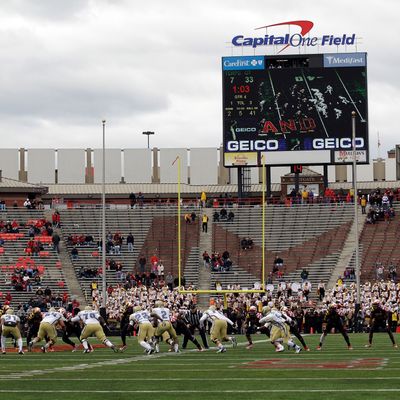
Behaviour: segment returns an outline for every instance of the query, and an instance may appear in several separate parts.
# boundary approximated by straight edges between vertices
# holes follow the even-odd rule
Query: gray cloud
[[[359,50],[369,52],[369,99],[371,143],[378,129],[381,133],[382,148],[388,149],[398,142],[394,118],[387,118],[400,102],[400,82],[396,73],[400,58],[398,51],[397,22],[400,7],[395,0],[388,0],[381,4],[371,0],[339,1],[333,2],[305,0],[300,3],[296,1],[258,0],[247,3],[237,0],[192,2],[181,0],[132,1],[128,0],[11,0],[0,3],[2,22],[0,29],[0,132],[5,139],[4,147],[74,147],[99,146],[100,120],[105,117],[114,146],[139,147],[147,144],[140,133],[144,130],[153,130],[157,132],[151,144],[161,147],[219,146],[222,140],[221,56],[230,55],[232,50],[227,43],[237,33],[253,33],[256,26],[296,19],[313,20],[315,34],[353,32],[364,38]]]

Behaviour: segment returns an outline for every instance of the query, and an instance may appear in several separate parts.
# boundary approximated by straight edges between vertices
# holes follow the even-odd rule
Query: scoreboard
[[[261,155],[265,155],[265,163],[271,165],[352,163],[353,154],[352,131],[352,111],[356,116],[356,156],[359,163],[369,163],[368,144],[368,121],[366,53],[340,53],[288,56],[256,56],[222,57],[223,87],[223,131],[224,165],[228,167],[237,166],[261,166]]]

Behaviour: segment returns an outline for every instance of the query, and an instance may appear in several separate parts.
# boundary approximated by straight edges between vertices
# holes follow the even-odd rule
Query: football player
[[[22,339],[19,327],[20,322],[20,318],[16,315],[14,313],[13,309],[9,308],[1,317],[0,322],[1,320],[1,346],[2,354],[6,354],[6,340],[7,336],[11,335],[18,344],[18,353],[22,355],[24,354],[23,349]]]
[[[248,346],[247,344],[246,349],[251,349],[253,346],[251,335],[256,333],[257,330],[260,324],[259,323],[259,316],[257,313],[257,307],[255,306],[251,306],[247,314],[244,322],[245,334],[246,337],[248,341]]]
[[[260,324],[265,324],[270,326],[270,337],[271,343],[275,348],[275,352],[280,352],[284,351],[284,347],[281,343],[286,342],[289,348],[294,350],[297,354],[301,351],[300,347],[294,343],[290,335],[290,329],[288,324],[291,322],[291,318],[287,316],[283,316],[280,312],[274,309],[269,306],[264,306],[263,311],[264,317],[260,319]]]
[[[164,306],[164,301],[156,301],[153,309],[151,313],[151,317],[154,317],[157,321],[157,326],[155,331],[156,349],[162,336],[167,332],[169,335],[170,339],[167,340],[167,343],[171,345],[176,353],[179,353],[179,347],[177,334],[170,321],[170,310]]]
[[[137,326],[139,327],[138,334],[138,343],[145,349],[147,354],[149,355],[153,353],[154,349],[149,343],[154,335],[154,328],[150,321],[150,314],[147,310],[142,310],[142,306],[136,306],[132,309],[133,313],[129,316],[129,325],[132,327]]]
[[[63,342],[72,346],[72,353],[78,350],[79,346],[74,343],[70,338],[74,334],[80,341],[80,337],[82,332],[82,328],[81,327],[80,322],[72,322],[71,320],[73,316],[72,313],[68,312],[63,308],[60,308],[59,311],[65,319],[64,324],[65,324],[65,328],[63,332],[62,338]],[[88,344],[90,350],[93,351],[92,345]]]
[[[51,307],[48,312],[43,314],[43,318],[40,324],[37,336],[32,340],[28,344],[29,351],[32,351],[34,344],[41,341],[47,337],[49,340],[45,345],[41,347],[42,352],[47,352],[51,346],[55,344],[57,340],[57,332],[56,327],[57,325],[64,329],[65,327],[64,322],[64,318],[61,313],[56,311],[55,307]]]
[[[95,310],[90,306],[86,306],[84,311],[80,311],[77,316],[73,317],[70,322],[74,322],[83,321],[84,327],[80,336],[80,340],[84,348],[84,353],[91,353],[87,339],[94,334],[101,343],[110,348],[115,352],[118,352],[118,350],[114,344],[107,338],[104,332],[102,325],[106,325],[104,319],[100,316],[99,312]]]
[[[380,304],[379,300],[373,301],[372,308],[369,326],[370,328],[368,344],[364,347],[372,347],[373,334],[381,328],[385,330],[388,334],[394,348],[398,348],[396,343],[392,332],[390,328],[391,318],[391,313],[384,310]]]
[[[231,320],[218,311],[217,311],[215,306],[210,306],[208,310],[206,310],[200,320],[200,325],[203,329],[205,320],[212,322],[212,326],[210,332],[210,337],[211,341],[217,345],[218,349],[217,353],[222,353],[226,352],[225,346],[223,346],[222,342],[230,341],[233,347],[237,347],[237,341],[235,337],[231,336],[227,337],[227,328],[228,322],[232,327],[234,324]]]
[[[286,307],[282,307],[280,313],[281,311],[282,316],[285,318],[290,329],[290,333],[292,334],[299,340],[303,347],[305,351],[310,351],[310,348],[306,345],[305,341],[300,332],[298,328],[298,325],[294,314]]]
[[[126,342],[126,337],[130,328],[133,325],[130,325],[130,316],[134,313],[132,305],[128,304],[125,309],[121,317],[120,326],[120,333],[122,344],[122,345],[119,350],[122,352],[126,350],[127,347]]]
[[[317,346],[317,350],[321,350],[326,337],[331,330],[335,327],[335,331],[340,332],[345,340],[349,350],[353,349],[350,342],[348,335],[343,324],[342,319],[337,310],[337,304],[331,303],[327,311],[324,316],[322,326],[323,333],[321,335],[319,345]]]
[[[173,322],[173,326],[176,331],[178,335],[183,333],[185,340],[184,338],[184,343],[188,341],[189,340],[197,347],[198,351],[203,351],[203,349],[199,342],[197,340],[194,335],[189,328],[190,325],[185,316],[185,312],[178,312],[172,317]]]
[[[27,333],[26,340],[28,345],[32,340],[32,339],[36,337],[38,333],[40,324],[42,320],[42,315],[41,311],[39,307],[34,307],[36,308],[33,308],[29,315],[27,319]]]

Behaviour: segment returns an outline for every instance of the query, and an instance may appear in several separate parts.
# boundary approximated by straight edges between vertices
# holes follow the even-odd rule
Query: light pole
[[[102,161],[102,306],[105,311],[106,305],[106,297],[107,293],[106,288],[106,241],[105,239],[106,235],[106,221],[105,223],[106,215],[105,192],[105,128],[106,120],[102,120],[102,126],[103,130],[102,131],[103,134],[102,138],[103,142],[102,153],[103,160]]]
[[[352,115],[352,128],[353,166],[353,173],[354,207],[354,219],[355,229],[354,233],[355,245],[355,262],[356,284],[356,315],[360,307],[360,275],[359,252],[359,244],[358,221],[358,201],[357,178],[357,171],[356,148],[356,114],[353,110]]]
[[[154,135],[156,133],[152,131],[146,131],[141,134],[148,136],[147,137],[147,147],[149,150],[150,146],[149,139],[150,135]]]

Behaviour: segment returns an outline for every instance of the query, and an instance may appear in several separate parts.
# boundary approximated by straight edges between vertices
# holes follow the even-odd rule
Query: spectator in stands
[[[116,275],[116,279],[119,281],[123,281],[124,279],[123,268],[122,264],[118,262],[117,264],[116,262],[116,269],[115,267]]]
[[[303,268],[303,269],[300,275],[301,278],[303,283],[307,281],[308,279],[309,273],[306,268]]]
[[[140,273],[144,274],[143,273],[145,272],[146,264],[147,261],[144,255],[142,254],[141,254],[138,261],[139,265],[139,269]]]
[[[273,273],[276,273],[282,269],[283,269],[283,260],[277,253],[274,260],[273,271]]]
[[[78,260],[78,254],[79,254],[78,250],[76,246],[74,246],[71,251],[71,256],[73,261]]]
[[[202,255],[203,259],[204,266],[205,268],[209,268],[210,266],[210,257],[207,251],[204,251]]]
[[[376,265],[376,279],[379,281],[384,279],[384,265],[383,267],[382,263],[378,262]]]
[[[23,203],[24,207],[26,207],[28,209],[32,209],[32,207],[33,209],[32,204],[29,198],[28,198],[24,201],[24,205]]]
[[[207,197],[205,192],[203,191],[201,194],[200,201],[201,199],[201,207],[205,208],[206,206]]]
[[[131,192],[133,193],[130,193],[129,197],[130,201],[130,205],[132,209],[133,208],[136,206],[136,197],[135,193]]]
[[[203,214],[202,219],[202,232],[207,233],[208,229],[208,216],[205,214]]]
[[[249,250],[253,248],[253,240],[249,237],[243,237],[240,243],[242,250]]]
[[[157,272],[158,277],[163,280],[164,278],[164,266],[162,262],[162,261],[161,259],[158,263]]]
[[[56,233],[54,233],[52,237],[52,241],[54,250],[58,253],[60,252],[59,245],[61,240],[59,235]]]
[[[191,215],[189,213],[185,213],[187,214],[184,214],[184,219],[186,223],[186,224],[190,224],[192,222]]]
[[[218,211],[215,211],[213,214],[213,222],[219,222],[220,220],[220,213],[219,215]]]
[[[140,208],[142,208],[144,204],[144,196],[141,191],[140,193],[139,191],[139,193],[137,197],[138,203]]]
[[[60,222],[61,218],[60,213],[56,210],[52,215],[52,221],[53,227],[58,228],[60,228]]]
[[[190,215],[192,224],[193,223],[196,221],[196,217],[197,217],[195,212],[193,210],[191,214]]]
[[[220,211],[220,220],[227,220],[227,216],[228,214],[226,209],[224,208],[223,207]]]
[[[170,271],[167,275],[165,281],[169,289],[170,290],[174,289],[173,288],[174,279]]]
[[[126,242],[128,249],[129,252],[133,252],[134,250],[134,235],[133,237],[132,233],[129,233],[126,239]]]
[[[308,185],[304,185],[304,187],[301,193],[302,203],[303,204],[307,204],[308,202],[309,192],[307,186]]]
[[[233,222],[234,220],[234,216],[235,216],[233,212],[231,211],[229,211],[227,219],[228,222]]]
[[[362,214],[366,214],[366,211],[367,199],[365,195],[364,194],[361,198],[360,203],[362,211]]]
[[[317,294],[320,301],[322,301],[324,299],[325,295],[325,283],[321,280],[318,285],[317,290]]]

